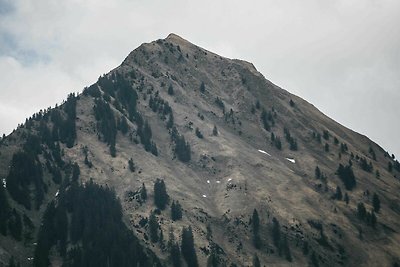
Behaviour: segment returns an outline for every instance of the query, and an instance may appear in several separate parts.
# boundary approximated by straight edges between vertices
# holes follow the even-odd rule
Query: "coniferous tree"
[[[213,134],[214,136],[218,136],[218,130],[216,125],[214,125],[213,130]]]
[[[7,221],[9,217],[10,207],[6,193],[4,188],[2,184],[0,184],[0,232],[2,235],[6,235],[7,233]]]
[[[363,220],[365,219],[367,212],[365,207],[363,203],[359,203],[357,207],[357,214],[360,219]]]
[[[346,189],[348,190],[352,190],[356,185],[356,179],[352,170],[351,165],[345,166],[344,166],[341,164],[339,164],[339,167],[336,173],[342,181],[344,184]]]
[[[204,93],[205,91],[205,86],[204,82],[201,82],[200,88],[200,92]]]
[[[157,179],[154,185],[154,202],[157,207],[161,210],[164,210],[169,201],[169,197],[167,193],[166,188],[164,181],[165,180],[159,179]]]
[[[182,208],[178,200],[176,203],[174,200],[171,205],[171,218],[174,222],[175,221],[182,219]]]
[[[340,186],[337,186],[336,190],[335,197],[337,200],[342,200],[343,197],[342,192]]]
[[[316,179],[320,179],[321,177],[321,172],[319,167],[317,166],[315,169],[315,175]]]
[[[274,245],[278,248],[279,248],[281,236],[280,227],[279,221],[274,217],[272,221],[273,225],[272,226],[272,237]]]
[[[192,229],[190,225],[188,228],[183,227],[182,231],[181,250],[183,256],[188,266],[194,267],[198,267],[198,264],[197,257],[194,245],[194,239]]]
[[[202,139],[203,137],[203,135],[199,129],[199,128],[196,127],[195,133],[198,138]]]
[[[261,267],[260,261],[257,254],[254,254],[253,259],[252,266],[255,267]]]
[[[252,217],[252,221],[253,237],[253,243],[256,249],[260,249],[261,247],[261,240],[259,231],[260,229],[260,222],[258,213],[256,209],[254,209]]]
[[[349,197],[347,193],[347,191],[344,196],[344,201],[347,203],[345,204],[349,204]]]
[[[155,243],[159,241],[159,225],[156,217],[154,212],[151,212],[151,214],[149,217],[149,222],[148,220],[149,226],[149,234],[151,242]]]
[[[172,84],[170,84],[168,88],[168,94],[170,95],[174,95],[174,90]]]
[[[379,213],[380,209],[380,201],[379,196],[375,193],[374,193],[372,201],[373,206],[374,210],[374,212],[375,212]]]
[[[145,202],[147,199],[147,191],[144,183],[142,183],[142,186],[140,191],[140,195],[141,199]]]

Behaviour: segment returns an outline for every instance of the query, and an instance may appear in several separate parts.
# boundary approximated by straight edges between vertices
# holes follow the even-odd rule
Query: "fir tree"
[[[380,209],[380,201],[379,196],[375,193],[374,193],[372,201],[373,206],[374,210],[374,212],[379,213]]]
[[[159,179],[158,178],[154,184],[154,202],[158,209],[159,208],[160,210],[164,210],[169,201],[169,197],[167,193],[166,188],[164,181],[165,180]]]
[[[182,231],[181,250],[183,256],[188,266],[194,267],[198,267],[198,264],[197,257],[194,245],[194,241],[193,234],[191,226],[187,228],[183,227]]]
[[[144,183],[142,183],[142,186],[140,191],[140,195],[141,199],[145,202],[147,199],[147,191]]]
[[[155,243],[158,242],[159,238],[159,225],[156,217],[154,212],[152,212],[149,218],[149,234],[151,242]]]

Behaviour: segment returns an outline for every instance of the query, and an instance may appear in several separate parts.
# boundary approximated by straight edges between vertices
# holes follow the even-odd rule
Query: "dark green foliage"
[[[274,217],[272,221],[272,229],[271,233],[274,245],[275,245],[278,249],[280,245],[281,235],[280,224],[278,220]]]
[[[251,219],[252,224],[253,236],[253,243],[256,249],[260,249],[262,244],[261,245],[260,230],[260,222],[258,213],[256,209],[254,209],[252,216],[252,221]]]
[[[7,233],[7,221],[9,217],[10,207],[6,193],[6,192],[3,186],[2,181],[0,181],[1,182],[0,187],[0,232],[2,235],[6,235]]]
[[[196,128],[195,133],[198,138],[202,139],[204,137],[200,130],[198,129],[200,128]]]
[[[158,221],[156,217],[154,212],[152,212],[149,218],[149,222],[148,220],[149,226],[149,234],[151,242],[155,243],[158,242],[159,238],[159,226]]]
[[[147,191],[144,183],[142,183],[142,186],[140,191],[140,195],[141,199],[145,202],[147,199]]]
[[[174,124],[174,119],[172,111],[169,115],[169,117],[166,125],[167,129],[171,129],[172,128]]]
[[[275,136],[274,143],[275,147],[279,150],[283,149],[282,148],[282,144],[279,136]]]
[[[128,166],[130,171],[133,172],[135,172],[136,168],[132,158],[130,158],[128,162]]]
[[[95,98],[97,98],[101,96],[101,93],[99,89],[98,90],[98,86],[97,83],[94,84],[88,87],[83,90],[83,95],[87,96],[89,95]]]
[[[289,103],[291,107],[294,107],[295,105],[294,101],[293,101],[291,98]]]
[[[327,142],[324,147],[325,152],[329,152],[330,148],[329,150],[329,145]]]
[[[79,178],[80,174],[80,169],[78,164],[77,163],[73,163],[72,166],[72,180],[73,182],[77,182]]]
[[[367,172],[371,172],[370,173],[373,171],[373,167],[371,162],[368,163],[366,159],[365,158],[361,158],[360,161],[360,165],[361,169],[362,169]]]
[[[175,136],[173,136],[173,139],[175,143],[175,148],[174,150],[175,154],[180,161],[185,162],[189,162],[191,158],[191,151],[190,144],[187,142],[186,141],[184,136],[178,134]]]
[[[341,143],[341,153],[344,153],[348,151],[348,149],[347,144],[343,143]]]
[[[182,208],[179,202],[180,201],[173,201],[171,205],[171,218],[174,222],[175,221],[182,219]]]
[[[7,183],[7,189],[14,200],[20,204],[21,204],[27,209],[31,209],[31,204],[30,187],[32,183],[35,187],[35,204],[37,210],[42,203],[44,196],[45,185],[42,179],[42,168],[41,166],[32,155],[25,152],[16,152],[13,156],[10,166],[10,170],[8,175],[6,179]]]
[[[350,200],[348,195],[346,192],[344,196],[344,202],[345,200],[346,204],[349,204],[349,200]]]
[[[372,201],[373,207],[375,212],[379,213],[380,209],[380,201],[379,196],[375,193],[374,193]]]
[[[213,134],[214,136],[218,136],[218,130],[216,125],[214,125],[213,130]]]
[[[22,222],[20,214],[14,209],[13,209],[10,214],[10,216],[8,219],[8,228],[10,233],[13,238],[19,241],[22,239]]]
[[[194,245],[194,239],[192,229],[190,225],[188,228],[183,227],[182,231],[181,250],[183,257],[185,260],[188,266],[195,267],[199,266],[198,265],[197,257]]]
[[[263,107],[263,109],[260,116],[261,120],[263,124],[264,129],[268,131],[270,131],[272,126],[275,124],[273,116],[271,111],[269,111],[267,112]]]
[[[174,90],[172,84],[170,84],[168,88],[168,94],[170,95],[174,95]]]
[[[167,193],[166,188],[164,181],[165,180],[159,179],[157,179],[154,184],[154,203],[158,209],[159,208],[160,210],[164,210],[169,201],[169,197]]]
[[[330,135],[328,131],[327,130],[323,130],[323,137],[325,140],[329,140]]]
[[[357,216],[362,220],[364,220],[366,216],[366,209],[363,203],[359,203],[357,206]]]
[[[261,267],[260,261],[256,253],[253,257],[253,261],[252,263],[253,265],[251,266],[256,267]]]
[[[200,88],[200,92],[203,93],[205,93],[205,86],[204,82],[201,82]]]
[[[218,97],[215,99],[215,102],[219,108],[220,107],[223,111],[224,113],[225,111],[225,106],[223,101]]]
[[[9,260],[8,267],[19,267],[21,266],[20,263],[15,260],[14,256],[11,256]]]
[[[105,75],[99,78],[98,85],[109,95],[115,98],[121,106],[127,110],[129,115],[129,119],[132,120],[135,118],[136,114],[137,101],[138,97],[136,90],[130,85],[128,81],[124,79],[122,75],[115,72],[108,76]]]
[[[260,102],[258,99],[256,102],[256,109],[260,109],[261,105],[260,106]]]
[[[296,139],[292,136],[291,135],[291,134],[288,128],[284,127],[284,133],[286,141],[289,143],[289,149],[295,151],[297,151],[298,147],[297,148],[297,143]]]
[[[317,166],[315,169],[315,177],[316,179],[320,179],[321,177],[321,172],[319,167]]]
[[[127,120],[125,116],[122,116],[122,117],[119,124],[119,128],[121,132],[121,133],[125,135],[129,130],[129,126],[127,122]]]
[[[157,91],[154,97],[152,96],[150,96],[149,101],[149,106],[152,110],[154,112],[160,114],[162,119],[164,120],[166,115],[170,114],[172,113],[172,109],[167,101],[166,101],[159,96],[159,92]],[[172,88],[172,84],[171,87],[169,88]]]
[[[174,267],[181,267],[181,255],[180,248],[178,242],[175,241],[175,238],[173,234],[172,227],[169,232],[169,238],[167,248],[168,246],[169,252],[169,257],[170,261]]]
[[[336,190],[335,197],[337,200],[342,200],[343,197],[342,192],[340,186],[337,186]]]
[[[101,99],[96,99],[94,109],[95,117],[97,121],[97,128],[99,132],[103,135],[103,141],[107,143],[110,147],[110,152],[112,156],[115,156],[115,149],[117,130],[114,114],[109,105],[109,104]]]
[[[141,142],[144,146],[145,150],[152,153],[153,155],[157,156],[158,154],[158,150],[156,145],[152,140],[152,131],[150,126],[148,122],[146,120],[143,127],[138,127],[138,134],[140,138]]]
[[[281,242],[280,247],[281,254],[285,257],[286,260],[290,262],[292,261],[291,251],[288,242],[287,237],[285,234],[282,238]]]
[[[372,147],[369,147],[369,153],[373,159],[374,160],[376,161],[376,154]]]
[[[337,145],[339,144],[339,141],[337,137],[334,137],[334,144]]]
[[[137,239],[122,221],[122,208],[112,190],[97,185],[90,181],[83,187],[75,183],[66,191],[60,191],[57,206],[54,201],[49,204],[44,214],[38,237],[38,243],[35,249],[34,266],[40,267],[49,265],[49,251],[54,246],[63,258],[63,266],[69,267],[74,266],[152,266],[158,262],[157,258],[145,250]],[[68,248],[65,242],[70,235]],[[67,214],[71,218],[70,223],[67,218]]]
[[[341,164],[340,163],[338,169],[336,173],[342,181],[344,184],[346,189],[348,190],[352,190],[356,185],[356,179],[350,165],[344,166]]]

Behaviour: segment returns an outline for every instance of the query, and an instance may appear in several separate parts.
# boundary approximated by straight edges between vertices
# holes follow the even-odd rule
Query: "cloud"
[[[195,3],[181,0],[167,1],[116,0],[103,2],[70,0],[62,1],[39,0],[33,1],[11,0],[0,0],[0,71],[4,74],[0,82],[0,131],[8,133],[32,113],[61,101],[65,98],[68,92],[78,91],[94,82],[100,74],[107,72],[119,65],[129,52],[144,42],[166,37],[170,32],[174,32],[196,44],[224,56],[243,59],[252,62],[271,81],[311,102],[332,118],[355,130],[367,135],[389,150],[399,154],[400,148],[396,135],[400,130],[400,126],[395,123],[400,114],[398,103],[400,99],[400,34],[398,30],[400,2],[392,0],[355,0],[319,1],[315,0],[295,1],[254,1],[247,3],[240,1],[203,1]]]

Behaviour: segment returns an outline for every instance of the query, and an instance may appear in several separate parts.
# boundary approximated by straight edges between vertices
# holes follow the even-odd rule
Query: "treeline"
[[[160,266],[159,260],[142,246],[138,240],[122,221],[122,208],[113,190],[98,185],[90,181],[84,186],[74,182],[68,187],[60,191],[57,201],[52,201],[48,206],[43,217],[34,258],[34,266],[48,266],[50,250],[58,254],[63,258],[64,266]]]

